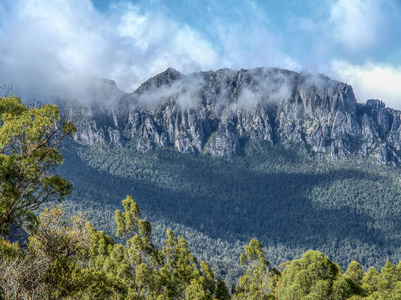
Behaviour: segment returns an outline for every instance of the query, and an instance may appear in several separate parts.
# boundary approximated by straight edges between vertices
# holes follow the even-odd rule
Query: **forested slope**
[[[401,189],[398,170],[394,167],[382,165],[356,157],[329,159],[323,156],[312,156],[278,146],[270,147],[251,156],[238,157],[235,161],[226,161],[220,158],[190,154],[181,154],[172,149],[158,148],[150,153],[141,153],[128,145],[122,148],[104,145],[85,147],[75,145],[65,152],[65,163],[61,170],[64,176],[72,181],[75,190],[66,202],[72,211],[81,210],[100,228],[113,235],[114,231],[113,223],[113,212],[122,197],[128,194],[133,195],[142,208],[146,217],[154,223],[154,236],[157,245],[164,240],[164,228],[168,226],[187,238],[193,252],[198,256],[213,260],[235,262],[243,244],[248,242],[249,237],[257,237],[266,247],[266,255],[273,265],[278,265],[301,254],[309,249],[317,249],[328,255],[344,268],[352,260],[356,260],[366,267],[383,265],[387,259],[398,262],[401,252],[400,233]]]

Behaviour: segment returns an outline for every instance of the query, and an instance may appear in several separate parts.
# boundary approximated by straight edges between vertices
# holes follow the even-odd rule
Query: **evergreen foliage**
[[[8,235],[12,226],[31,225],[35,222],[36,218],[32,212],[43,204],[56,199],[61,199],[71,192],[71,184],[56,174],[52,173],[56,167],[62,163],[62,156],[59,150],[61,143],[75,132],[75,128],[72,123],[61,119],[58,106],[52,105],[46,105],[37,108],[24,106],[20,98],[13,96],[0,97],[0,236]]]
[[[66,161],[59,171],[74,184],[74,191],[64,202],[65,208],[72,212],[82,210],[95,227],[113,236],[116,229],[113,217],[120,200],[128,194],[135,194],[136,201],[142,208],[143,215],[153,224],[152,231],[154,244],[159,247],[163,246],[165,230],[169,228],[187,240],[194,255],[209,262],[215,274],[225,279],[229,286],[239,275],[239,267],[236,259],[251,236],[256,238],[265,246],[264,250],[271,263],[276,266],[288,260],[298,258],[309,249],[316,249],[333,258],[344,270],[352,260],[358,261],[365,270],[371,266],[378,268],[385,264],[387,258],[393,261],[399,261],[401,248],[400,222],[401,190],[399,170],[394,167],[381,165],[354,157],[331,160],[326,157],[313,157],[278,146],[269,147],[265,152],[239,157],[232,163],[213,157],[178,153],[165,147],[144,155],[128,144],[121,148],[102,145],[87,147],[74,146],[64,153]]]
[[[398,299],[401,295],[401,263],[397,266],[387,261],[380,274],[372,267],[366,274],[357,262],[352,261],[344,274],[340,267],[318,251],[309,250],[301,258],[286,262],[281,267],[281,272],[271,267],[264,254],[262,245],[256,238],[251,240],[240,257],[241,264],[247,266],[245,273],[239,278],[230,295],[224,282],[220,279],[216,279],[209,265],[203,261],[199,264],[189,250],[187,242],[180,236],[176,237],[171,230],[167,230],[167,238],[162,249],[157,249],[152,245],[151,224],[142,219],[138,206],[129,195],[123,202],[125,208],[124,212],[115,211],[119,230],[127,236],[125,246],[116,242],[110,237],[95,229],[80,213],[66,222],[62,205],[44,210],[28,240],[27,249],[4,239],[0,239],[0,299],[91,299],[142,299],[169,300],[182,299],[201,300],[252,299],[258,300],[265,299]],[[147,224],[142,232],[140,224]]]

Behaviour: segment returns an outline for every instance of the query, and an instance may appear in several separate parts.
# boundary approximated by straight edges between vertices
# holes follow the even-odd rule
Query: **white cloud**
[[[401,66],[394,66],[383,64],[367,63],[363,65],[357,65],[344,61],[333,61],[332,66],[333,71],[337,74],[337,78],[353,86],[354,91],[359,102],[363,103],[368,99],[378,99],[383,101],[389,107],[401,110]]]
[[[102,14],[95,10],[90,0],[9,0],[8,19],[3,21],[2,36],[0,43],[0,83],[13,83],[20,94],[41,97],[50,97],[56,94],[64,93],[70,96],[77,96],[94,76],[114,79],[121,88],[127,91],[131,91],[148,78],[164,70],[168,67],[173,67],[183,72],[191,72],[214,67],[218,60],[212,46],[200,33],[185,25],[180,24],[166,17],[162,13],[142,10],[138,7],[128,4],[119,4],[106,14]]]
[[[0,67],[2,71],[0,75],[1,82],[14,84],[18,91],[24,94],[30,94],[39,97],[45,97],[67,91],[76,91],[82,88],[86,80],[94,74],[103,75],[106,64],[105,60],[109,45],[101,30],[94,30],[94,25],[105,22],[100,15],[95,12],[90,1],[70,1],[66,0],[54,1],[43,1],[27,0],[25,1],[14,1],[9,12],[9,16],[5,24],[4,36],[0,42]]]
[[[131,5],[126,6],[116,6],[115,11],[120,20],[118,23],[118,34],[120,41],[125,47],[121,54],[121,59],[117,63],[119,66],[114,73],[114,79],[123,87],[127,90],[133,90],[141,82],[169,67],[173,67],[182,72],[187,73],[212,68],[217,64],[218,60],[217,55],[209,41],[198,32],[186,25],[182,25],[168,18],[160,12],[142,12],[138,7]]]
[[[300,70],[300,64],[283,50],[283,38],[272,31],[260,25],[264,18],[263,14],[259,11],[254,20],[244,23],[230,23],[217,19],[213,22],[213,28],[217,36],[221,46],[220,57],[220,66],[237,69],[244,68],[252,68],[265,66],[286,68],[296,70]]]
[[[334,2],[330,10],[330,24],[332,27],[329,34],[332,35],[346,48],[352,51],[356,51],[374,44],[378,37],[378,32],[380,29],[382,18],[379,1],[373,0],[339,0]]]

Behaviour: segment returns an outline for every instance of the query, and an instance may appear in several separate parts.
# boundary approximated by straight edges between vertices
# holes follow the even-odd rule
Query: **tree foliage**
[[[373,266],[378,269],[385,264],[386,257],[393,261],[398,260],[401,247],[400,219],[401,209],[401,192],[399,169],[354,157],[330,161],[318,156],[311,157],[276,145],[268,148],[262,153],[236,158],[234,163],[203,155],[183,155],[169,148],[157,148],[149,153],[141,153],[128,142],[122,147],[99,144],[88,147],[70,147],[65,155],[66,163],[60,168],[64,175],[74,183],[74,191],[63,203],[72,210],[82,210],[95,226],[109,234],[114,234],[114,212],[119,200],[134,192],[135,198],[147,219],[152,221],[154,244],[161,248],[167,226],[186,238],[191,247],[191,251],[199,257],[203,256],[216,266],[215,274],[228,274],[227,282],[237,275],[238,265],[234,266],[243,244],[249,242],[248,237],[256,237],[265,247],[264,251],[270,262],[276,266],[289,259],[300,256],[309,249],[318,249],[333,259],[345,270],[352,259],[358,261],[364,269]]]
[[[62,156],[59,149],[63,141],[71,137],[75,130],[74,125],[70,122],[61,119],[58,106],[52,105],[45,105],[41,107],[26,107],[19,98],[11,96],[8,97],[0,97],[0,236],[8,235],[11,225],[31,224],[35,219],[33,212],[43,204],[52,200],[59,200],[71,192],[71,184],[54,173],[55,167],[62,163]]]
[[[241,265],[247,265],[248,268],[245,274],[239,278],[238,284],[236,287],[236,294],[233,299],[269,299],[274,298],[275,286],[274,287],[275,279],[275,275],[274,277],[275,270],[270,270],[270,263],[266,260],[262,250],[262,245],[257,239],[252,239],[247,247],[245,245],[245,253],[241,253],[240,260]]]
[[[82,267],[89,257],[90,233],[87,227],[87,220],[81,215],[74,216],[69,222],[63,221],[64,215],[62,205],[44,210],[39,219],[29,240],[27,249],[21,248],[16,244],[11,244],[2,238],[0,249],[1,254],[0,265],[0,285],[3,292],[3,296],[7,299],[58,299],[78,295],[93,285],[97,285],[96,280],[96,274],[92,274]]]
[[[361,292],[357,285],[353,282],[351,278],[345,276],[342,272],[339,266],[334,263],[321,253],[317,251],[310,250],[303,255],[301,259],[287,262],[284,266],[284,270],[279,285],[279,290],[278,295],[279,299],[346,299],[356,294],[359,295]]]
[[[365,273],[359,264],[353,260],[344,274],[340,267],[318,251],[308,251],[301,258],[283,263],[281,272],[271,267],[262,250],[262,245],[256,238],[251,240],[240,257],[241,264],[248,268],[239,279],[231,294],[222,279],[216,279],[209,265],[204,260],[199,264],[190,251],[186,240],[167,229],[167,238],[162,249],[157,249],[152,245],[151,224],[142,218],[138,206],[130,196],[123,201],[125,212],[116,211],[116,221],[120,230],[125,236],[125,245],[117,243],[103,232],[95,229],[82,214],[75,215],[67,222],[62,205],[44,210],[30,236],[26,249],[4,239],[0,239],[0,299],[84,299],[144,299],[167,300],[184,299],[203,300],[252,299],[258,300],[267,299],[384,299],[398,299],[401,295],[401,263],[397,266],[388,261],[380,273],[373,268]]]

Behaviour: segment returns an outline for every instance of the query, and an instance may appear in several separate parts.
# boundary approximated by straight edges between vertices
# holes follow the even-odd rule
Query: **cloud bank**
[[[146,80],[171,66],[185,74],[203,70],[226,68],[280,67],[298,71],[322,72],[333,78],[353,85],[357,97],[361,103],[368,98],[378,98],[387,102],[389,106],[401,109],[401,87],[400,83],[401,55],[401,5],[398,1],[357,0],[353,1],[339,0],[322,3],[310,0],[301,4],[290,0],[273,4],[262,1],[243,0],[201,1],[182,2],[173,0],[157,1],[112,1],[106,9],[100,11],[91,0],[3,0],[0,5],[0,84],[14,84],[14,91],[24,97],[50,98],[56,95],[79,98],[93,78],[106,78],[114,80],[120,88],[129,93]]]
[[[0,82],[14,85],[18,92],[24,95],[35,95],[39,97],[50,97],[59,93],[77,97],[94,77],[114,79],[124,91],[131,91],[143,81],[170,66],[186,72],[212,68],[216,65],[218,58],[210,43],[198,32],[185,25],[179,24],[167,18],[160,12],[141,11],[138,7],[128,4],[117,4],[106,14],[100,14],[89,0],[60,0],[56,1],[46,0],[13,0],[0,7],[0,15],[7,15],[2,24],[0,47]]]
[[[379,99],[386,103],[386,106],[392,108],[401,109],[401,66],[391,66],[383,64],[368,63],[361,65],[354,65],[344,61],[333,61],[332,66],[333,70],[337,72],[337,76],[342,78],[355,89],[358,102],[363,102],[367,99]]]

